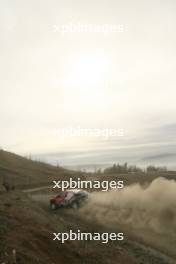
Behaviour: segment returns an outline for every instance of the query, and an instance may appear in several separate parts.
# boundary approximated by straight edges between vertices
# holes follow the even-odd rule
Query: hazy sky
[[[152,153],[154,146],[162,147],[162,153],[169,152],[175,146],[176,120],[176,16],[176,2],[172,0],[151,0],[147,1],[141,0],[136,1],[126,0],[100,0],[83,1],[35,0],[28,1],[22,0],[0,0],[0,92],[1,96],[0,113],[0,141],[3,148],[22,154],[31,153],[46,153],[70,151],[87,151],[115,149],[127,149],[126,153],[131,156],[129,149],[143,148]],[[125,132],[125,137],[106,140],[88,137],[60,139],[57,132],[61,128],[72,127],[89,128],[123,128]],[[61,33],[58,29],[70,24],[83,26],[91,24],[92,27],[101,26],[121,25],[123,32],[110,32],[106,34],[99,32],[69,32]]]

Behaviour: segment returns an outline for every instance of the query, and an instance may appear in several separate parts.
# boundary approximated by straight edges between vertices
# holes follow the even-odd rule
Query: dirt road
[[[123,242],[111,243],[105,246],[100,243],[95,245],[95,242],[86,242],[79,245],[81,251],[82,247],[86,252],[92,251],[95,246],[96,246],[98,256],[101,251],[103,246],[103,252],[107,251],[107,254],[110,254],[111,259],[115,256],[115,252],[124,252],[122,253],[132,259],[130,263],[143,264],[172,264],[176,263],[176,258],[175,247],[176,243],[175,236],[167,236],[155,233],[146,228],[141,230],[128,228],[128,226],[115,223],[111,223],[106,221],[99,221],[89,210],[89,214],[85,207],[79,210],[67,209],[62,209],[55,211],[50,211],[48,207],[51,194],[39,194],[31,193],[31,199],[38,203],[45,209],[49,216],[59,221],[62,221],[68,231],[70,229],[75,230],[75,231],[79,229],[85,232],[124,232],[125,238]],[[107,263],[106,261],[101,263]]]

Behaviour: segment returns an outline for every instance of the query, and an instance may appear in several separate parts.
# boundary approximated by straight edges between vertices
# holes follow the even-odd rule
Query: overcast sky
[[[176,122],[176,19],[176,0],[151,0],[147,1],[141,0],[136,1],[126,0],[93,0],[89,1],[30,0],[0,0],[0,93],[1,97],[0,110],[0,137],[1,145],[4,149],[21,154],[33,153],[33,154],[58,152],[85,151],[120,149],[127,149],[124,155],[131,156],[129,149],[143,148],[147,155],[149,149],[151,154],[154,146],[163,147],[156,152],[169,153],[175,144]],[[86,128],[124,128],[125,134],[123,138],[105,140],[87,137],[62,139],[57,135],[58,128],[79,127]],[[109,30],[112,25],[120,26],[122,32],[86,32],[68,32],[62,33],[58,30],[71,24],[76,25],[89,25],[93,28],[105,25]]]

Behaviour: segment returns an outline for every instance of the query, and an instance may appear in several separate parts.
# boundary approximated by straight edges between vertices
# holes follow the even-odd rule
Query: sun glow
[[[65,72],[65,76],[63,82],[64,85],[69,87],[72,88],[84,90],[88,88],[89,89],[92,87],[96,87],[97,89],[97,85],[101,85],[105,76],[107,73],[108,66],[108,62],[104,55],[89,55],[79,54],[79,55],[72,57],[70,55],[69,61],[66,62]]]
[[[67,78],[65,78],[63,85],[65,97],[65,101],[64,103],[65,107],[69,110],[76,111],[82,109],[83,111],[87,109],[91,105],[92,109],[95,109],[95,107],[103,106],[105,101],[108,101],[104,93],[103,89],[105,77],[107,75],[107,71],[108,67],[107,62],[103,56],[85,56],[83,55],[76,58],[77,59],[72,59],[66,73]]]
[[[79,87],[82,89],[84,89],[86,87],[90,88],[101,84],[106,70],[105,68],[106,64],[104,58],[100,57],[89,57],[83,56],[79,58],[73,63],[70,76],[70,81],[74,87],[75,86]]]

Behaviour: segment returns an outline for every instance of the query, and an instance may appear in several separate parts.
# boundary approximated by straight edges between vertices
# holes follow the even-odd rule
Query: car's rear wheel
[[[51,202],[50,207],[52,210],[56,210],[56,206],[53,202],[52,204]]]

